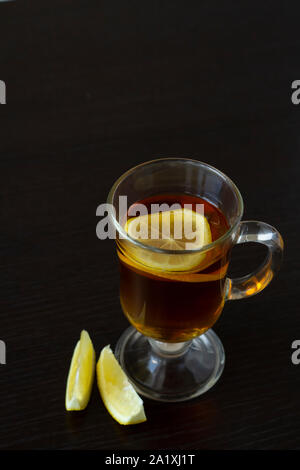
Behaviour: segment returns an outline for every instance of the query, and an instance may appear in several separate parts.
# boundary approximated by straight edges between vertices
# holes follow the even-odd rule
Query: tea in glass
[[[225,281],[229,258],[229,251],[217,249],[198,254],[181,255],[181,263],[172,262],[176,257],[180,257],[180,251],[176,254],[156,254],[156,262],[144,256],[142,248],[131,249],[123,240],[118,239],[118,254],[120,262],[120,297],[122,309],[129,320],[136,329],[145,335],[161,341],[172,342],[182,342],[200,335],[206,331],[215,323],[221,312],[224,304],[224,297]],[[149,214],[153,214],[153,207],[173,207],[177,203],[181,208],[188,207],[196,213],[200,207],[208,223],[211,236],[210,241],[215,241],[228,231],[228,223],[224,215],[220,210],[207,200],[186,194],[166,195],[162,194],[139,201],[128,209],[128,213],[134,213],[134,206],[144,204]],[[156,244],[157,239],[149,239],[149,246],[166,246],[161,236]],[[181,247],[176,243],[176,248]]]

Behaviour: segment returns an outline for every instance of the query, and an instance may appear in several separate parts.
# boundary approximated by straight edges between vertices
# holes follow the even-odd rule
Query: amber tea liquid
[[[117,240],[118,254],[120,262],[120,298],[122,309],[130,322],[140,333],[158,340],[168,342],[183,342],[200,335],[210,328],[215,323],[223,309],[225,282],[229,258],[229,251],[218,246],[207,251],[203,261],[196,270],[181,272],[161,272],[147,267],[132,257],[123,240]],[[185,204],[190,204],[195,212],[198,204],[204,204],[204,215],[209,223],[213,242],[221,237],[229,228],[225,217],[220,210],[207,200],[185,194],[173,195],[167,194],[148,198],[137,202],[145,205],[150,213],[152,204],[161,204],[165,203],[170,206],[175,203],[179,203],[183,208]]]

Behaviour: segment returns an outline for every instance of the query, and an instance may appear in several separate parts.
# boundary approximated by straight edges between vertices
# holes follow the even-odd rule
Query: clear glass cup
[[[221,376],[225,361],[224,349],[220,340],[211,328],[221,314],[225,301],[244,298],[259,293],[269,284],[280,265],[283,249],[282,237],[276,229],[264,222],[252,221],[241,221],[243,213],[243,201],[237,186],[222,172],[203,162],[182,158],[165,158],[147,162],[129,170],[116,181],[108,196],[111,220],[116,232],[116,242],[120,265],[120,294],[122,309],[132,326],[126,329],[117,343],[115,353],[123,369],[138,393],[155,400],[170,402],[187,400],[202,394],[211,388]],[[188,257],[205,255],[216,268],[211,273],[208,268],[202,273],[168,272],[154,273],[138,261],[141,255],[177,260],[179,251],[148,246],[127,234],[121,219],[120,196],[127,196],[127,207],[137,202],[160,194],[188,194],[207,200],[221,211],[228,223],[228,229],[221,237],[197,250],[180,250],[180,256]],[[226,275],[233,245],[247,242],[258,242],[267,246],[268,253],[263,263],[256,271],[236,279],[231,279]],[[169,307],[172,303],[177,321],[176,326]],[[179,319],[178,312],[183,314]]]

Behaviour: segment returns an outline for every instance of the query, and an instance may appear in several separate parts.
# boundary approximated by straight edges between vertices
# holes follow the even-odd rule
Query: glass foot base
[[[211,330],[186,343],[165,343],[148,338],[137,331],[132,327],[128,327],[121,336],[116,346],[115,354],[128,378],[138,393],[154,400],[169,402],[189,400],[206,392],[215,384],[220,377],[224,368],[225,360],[225,353],[221,342],[217,335]]]

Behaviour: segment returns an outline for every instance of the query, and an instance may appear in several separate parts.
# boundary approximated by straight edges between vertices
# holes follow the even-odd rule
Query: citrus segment
[[[128,219],[124,227],[129,236],[145,245],[145,248],[127,244],[126,247],[129,253],[139,262],[155,270],[170,271],[189,271],[199,267],[203,262],[206,257],[206,252],[196,252],[212,242],[211,230],[207,219],[201,214],[190,209],[185,208],[138,216]],[[166,253],[154,251],[155,249],[164,250],[171,250],[178,253]],[[183,253],[184,250],[191,250],[195,253]],[[146,248],[153,248],[153,250]]]
[[[115,357],[109,345],[107,345],[102,350],[96,367],[98,387],[104,404],[106,408],[113,418],[121,424],[125,425],[132,424],[137,424],[146,421],[146,418],[142,400],[136,392]]]
[[[88,403],[91,393],[95,371],[95,353],[93,345],[89,335],[86,330],[82,330],[80,338],[75,347],[72,358],[67,381],[65,401],[65,406],[68,411],[85,409]]]

